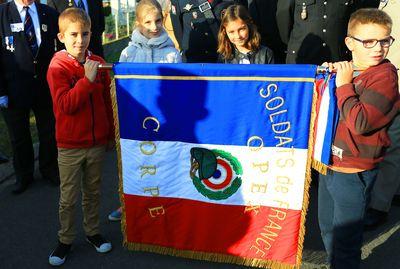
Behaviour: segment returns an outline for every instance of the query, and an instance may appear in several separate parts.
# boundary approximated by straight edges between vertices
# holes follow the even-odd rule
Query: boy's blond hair
[[[137,25],[144,15],[145,14],[147,14],[153,11],[158,11],[161,16],[163,20],[164,15],[160,3],[156,0],[141,0],[136,6],[136,23]]]
[[[364,8],[358,10],[351,15],[349,20],[347,32],[348,36],[353,36],[355,31],[358,26],[368,24],[375,24],[380,25],[386,28],[391,32],[392,26],[392,20],[389,15],[385,12],[381,10],[374,8]]]
[[[68,8],[63,11],[59,16],[58,23],[59,27],[59,31],[60,33],[64,33],[70,23],[79,23],[84,27],[88,27],[89,30],[91,26],[91,21],[89,16],[88,15],[83,9],[79,8],[71,7],[73,8]]]

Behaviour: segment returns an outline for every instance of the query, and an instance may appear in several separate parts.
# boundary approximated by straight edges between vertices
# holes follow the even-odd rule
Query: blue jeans
[[[363,225],[365,213],[370,200],[371,191],[377,175],[377,169],[373,169],[357,173],[342,173],[329,170],[326,175],[319,174],[318,207],[318,217],[321,234],[328,257],[328,261],[333,269],[357,269],[360,267],[361,255],[361,249],[363,237]]]

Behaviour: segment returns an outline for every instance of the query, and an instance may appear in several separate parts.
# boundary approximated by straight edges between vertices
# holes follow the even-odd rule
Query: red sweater
[[[382,159],[385,147],[390,146],[390,140],[387,134],[387,127],[399,110],[400,104],[399,98],[397,70],[387,59],[380,64],[369,68],[353,79],[353,83],[349,83],[337,88],[336,92],[338,107],[340,111],[340,117],[335,136],[334,143],[332,148],[333,160],[333,166],[339,167],[352,168],[367,170],[373,169]]]
[[[105,144],[114,138],[113,117],[110,94],[110,78],[107,71],[98,71],[95,81],[92,84],[85,76],[84,66],[64,50],[55,54],[49,66],[47,77],[53,102],[53,106],[56,122],[56,134],[57,146],[61,148],[87,148]],[[103,63],[103,58],[87,53],[89,59]]]

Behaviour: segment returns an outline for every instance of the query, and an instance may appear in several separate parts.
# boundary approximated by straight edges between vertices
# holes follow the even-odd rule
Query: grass
[[[114,42],[108,45],[104,46],[105,58],[106,62],[111,63],[117,62],[119,58],[121,50],[128,44],[128,39],[122,39],[124,40]],[[2,116],[0,116],[0,151],[7,156],[12,156],[12,151],[9,139],[9,136],[7,127]],[[30,118],[30,127],[32,138],[33,143],[38,142],[36,123],[33,113],[31,113]]]

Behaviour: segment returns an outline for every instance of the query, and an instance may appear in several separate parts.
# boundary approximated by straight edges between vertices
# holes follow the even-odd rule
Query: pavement
[[[11,195],[12,184],[16,181],[10,163],[0,165],[0,269],[18,268],[52,268],[48,263],[48,256],[57,244],[59,189],[47,182],[41,179],[39,175],[35,176],[35,181],[26,192],[18,196]],[[107,215],[118,206],[119,202],[117,189],[118,183],[115,152],[111,152],[106,155],[102,186],[102,197],[100,213],[102,233],[113,243],[113,249],[110,253],[104,254],[97,253],[92,246],[87,243],[81,225],[77,225],[78,235],[74,243],[73,248],[62,268],[108,268],[163,269],[242,269],[251,267],[194,260],[143,252],[135,252],[129,251],[122,246],[122,236],[120,222],[108,222]],[[375,231],[365,233],[365,242],[363,248],[362,269],[400,269],[400,260],[397,255],[400,251],[400,207],[393,206],[387,222]],[[327,268],[324,263],[325,254],[318,227],[317,218],[316,188],[313,183],[310,193],[310,205],[307,217],[302,269],[312,269]],[[77,223],[81,223],[82,215],[78,205],[77,216]]]

